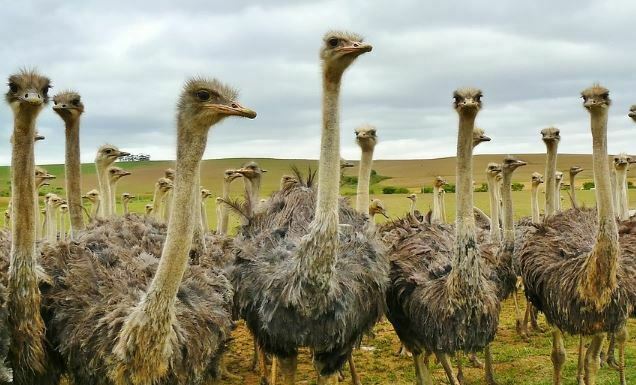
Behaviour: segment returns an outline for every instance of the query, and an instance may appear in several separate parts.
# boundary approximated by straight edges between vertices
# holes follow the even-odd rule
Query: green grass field
[[[543,318],[540,323],[547,331],[533,335],[529,343],[516,336],[513,303],[510,299],[504,303],[499,330],[492,348],[495,361],[495,370],[499,384],[532,385],[551,385],[551,337]],[[380,194],[383,186],[405,187],[412,192],[419,192],[422,186],[429,186],[436,175],[441,175],[454,184],[454,158],[432,160],[376,161],[373,167],[378,173],[389,178],[371,187],[372,197],[382,199],[391,217],[401,216],[408,211],[410,203],[405,194]],[[363,384],[388,384],[405,385],[414,383],[414,371],[410,358],[393,356],[399,346],[399,342],[390,324],[385,320],[376,326],[374,338],[365,339],[362,349],[354,353]],[[130,192],[138,196],[131,206],[132,211],[143,212],[145,204],[151,202],[154,183],[173,162],[155,162],[121,163],[117,165],[131,171],[134,175],[122,179],[117,192]],[[249,369],[253,343],[243,323],[236,329],[227,360],[230,371],[240,376],[241,380],[229,380],[221,383],[257,385],[260,377]],[[518,156],[530,164],[516,171],[514,181],[526,184],[526,190],[513,193],[516,218],[530,214],[530,176],[533,171],[543,172],[544,156],[532,154]],[[280,176],[290,173],[289,168],[293,163],[303,171],[309,166],[316,167],[316,161],[295,160],[258,159],[259,165],[268,170],[263,180],[261,196],[265,197],[278,188]],[[222,174],[225,169],[238,167],[248,159],[204,160],[202,168],[202,185],[213,191],[213,197],[220,193]],[[587,169],[577,178],[577,184],[591,180],[591,157],[586,155],[566,155],[559,156],[559,169],[564,170],[575,164]],[[565,385],[576,384],[576,355],[578,340],[573,337],[567,337],[568,362],[565,371]],[[307,351],[301,351],[297,384],[315,384],[315,378]],[[501,161],[503,155],[480,155],[475,157],[475,180],[478,186],[484,179],[486,164],[491,161]],[[636,381],[636,349],[633,338],[629,339],[627,347],[627,382]],[[64,195],[63,165],[46,165],[46,170],[58,176],[48,190]],[[7,167],[0,167],[0,209],[4,210],[8,201],[9,171]],[[93,164],[83,165],[83,192],[97,187]],[[603,368],[599,372],[598,384],[618,384],[618,373],[612,369]],[[466,385],[485,383],[482,370],[470,368],[466,369]],[[487,193],[475,193],[475,205],[487,212],[489,203]],[[418,194],[418,208],[424,212],[430,207],[432,194]],[[594,191],[577,191],[579,200],[589,206],[594,205]],[[455,205],[455,195],[450,193],[446,195],[448,222],[453,220]],[[209,199],[207,209],[210,226],[215,228],[216,218],[214,199]],[[448,383],[441,367],[433,366],[436,383],[444,384]],[[233,186],[232,196],[242,195],[242,184],[239,179]],[[344,195],[352,195],[356,189],[351,186],[342,189]],[[636,322],[629,322],[631,336],[636,336]],[[564,208],[570,206],[567,192],[563,190]],[[346,170],[346,175],[357,175],[357,168]],[[520,292],[520,303],[525,307],[525,300]],[[634,190],[630,190],[631,199],[635,202]],[[351,383],[348,375],[345,383]]]

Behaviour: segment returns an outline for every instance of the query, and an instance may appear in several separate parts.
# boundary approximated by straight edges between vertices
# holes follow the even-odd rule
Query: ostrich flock
[[[482,365],[474,353],[483,352],[486,383],[496,384],[490,345],[497,332],[502,300],[514,297],[518,335],[527,340],[540,312],[552,328],[553,384],[561,384],[565,354],[563,332],[580,336],[578,384],[593,385],[602,362],[617,369],[620,384],[625,384],[626,323],[636,305],[636,220],[630,217],[625,176],[632,159],[624,154],[615,157],[613,166],[607,152],[609,90],[597,84],[581,92],[583,107],[590,116],[596,208],[577,205],[574,178],[581,168],[570,168],[571,209],[562,209],[559,195],[564,175],[556,170],[560,130],[551,126],[540,131],[548,153],[544,175],[532,173],[532,216],[514,222],[511,188],[513,172],[527,163],[510,156],[486,168],[491,213],[485,214],[473,205],[473,148],[490,139],[475,124],[483,99],[482,90],[462,87],[452,94],[458,119],[457,144],[456,223],[445,223],[444,178],[435,178],[432,209],[426,215],[417,210],[416,194],[408,195],[412,207],[404,216],[376,226],[374,216],[387,214],[381,201],[369,197],[370,174],[377,134],[373,126],[362,126],[354,132],[362,152],[355,208],[339,194],[341,171],[350,164],[340,157],[339,97],[343,73],[360,56],[373,50],[358,34],[333,31],[326,33],[320,51],[323,98],[319,169],[306,175],[297,170],[281,178],[280,189],[264,200],[258,195],[264,171],[254,161],[224,173],[222,195],[216,199],[218,219],[215,231],[210,231],[204,203],[212,192],[201,188],[200,167],[210,128],[231,115],[254,119],[257,113],[239,104],[237,92],[214,78],[196,77],[187,80],[177,101],[177,165],[156,182],[153,201],[142,214],[128,212],[132,194],[121,194],[122,212],[117,213],[117,182],[131,173],[112,164],[126,153],[111,145],[100,146],[95,159],[99,187],[81,195],[80,119],[85,107],[78,92],[64,91],[52,97],[53,111],[64,121],[66,137],[65,197],[47,194],[42,212],[37,190],[54,177],[35,165],[36,120],[49,101],[50,79],[30,69],[9,76],[6,100],[14,115],[11,170],[11,204],[5,215],[11,226],[0,231],[0,383],[33,384],[114,385],[195,384],[219,383],[236,377],[223,361],[236,321],[243,320],[254,338],[254,370],[260,370],[261,384],[294,384],[299,348],[310,350],[318,384],[335,384],[343,380],[343,366],[348,366],[353,384],[361,384],[355,365],[355,349],[384,316],[391,322],[402,344],[401,354],[412,357],[417,385],[433,384],[431,355],[442,366],[451,385],[463,383],[462,356],[468,354],[473,365]],[[230,184],[241,177],[244,181],[245,199],[230,200]],[[545,214],[540,214],[537,191],[546,176]],[[235,236],[228,231],[230,213],[241,220]],[[516,294],[521,282],[528,302],[522,312]],[[636,106],[632,106],[628,116],[636,122]]]

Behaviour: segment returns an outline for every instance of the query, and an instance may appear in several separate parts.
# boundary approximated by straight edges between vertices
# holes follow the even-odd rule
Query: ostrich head
[[[614,156],[613,160],[614,168],[617,170],[625,170],[631,162],[632,164],[633,162],[632,157],[624,153],[621,153],[616,156]]]
[[[9,89],[5,96],[6,100],[16,115],[19,113],[25,113],[31,116],[35,116],[41,111],[43,107],[49,100],[48,92],[51,87],[51,83],[48,78],[38,74],[35,70],[22,70],[18,73],[9,77],[8,82]]]
[[[434,187],[441,188],[447,185],[448,183],[443,177],[439,176],[437,176],[434,181]]]
[[[187,122],[187,126],[191,127],[200,132],[207,132],[211,126],[229,116],[239,116],[246,117],[251,119],[256,117],[256,112],[244,107],[236,100],[238,96],[238,92],[232,88],[222,83],[216,79],[199,78],[191,79],[187,81],[181,94],[178,104],[178,120],[182,122]]]
[[[55,194],[52,194],[49,198],[47,204],[54,209],[56,209],[60,207],[65,201],[61,198]]]
[[[212,195],[211,191],[207,189],[201,189],[201,196],[202,200],[204,200],[208,198]]]
[[[542,139],[546,144],[557,143],[560,141],[560,130],[557,128],[553,127],[549,127],[541,130]]]
[[[386,212],[386,210],[383,203],[380,199],[373,199],[370,204],[369,207],[369,213],[371,216],[378,215],[376,214],[382,215],[386,218],[389,218]]]
[[[370,125],[364,125],[355,129],[356,141],[362,150],[363,151],[372,151],[377,143],[376,128]]]
[[[231,182],[237,178],[241,177],[242,175],[235,170],[233,169],[229,169],[224,171],[224,181],[229,183],[230,182]]]
[[[475,117],[483,105],[481,99],[483,95],[482,90],[475,88],[461,88],[453,92],[453,97],[454,101],[453,105],[458,114],[462,115],[471,116]]]
[[[150,214],[151,214],[153,210],[153,206],[152,203],[150,203],[145,205],[145,214],[149,215]]]
[[[558,171],[555,173],[555,177],[557,184],[561,182],[563,178],[563,172],[559,171]]]
[[[108,170],[110,182],[116,182],[120,179],[125,176],[131,175],[131,172],[125,170],[119,167],[110,167]]]
[[[84,111],[84,106],[78,93],[73,91],[64,91],[57,94],[53,97],[53,103],[54,101],[53,109],[65,122],[78,119]]]
[[[491,138],[485,135],[485,130],[481,128],[476,127],[473,131],[473,147],[475,147],[480,144],[486,142],[491,141]]]
[[[537,172],[533,172],[532,176],[531,177],[531,183],[533,186],[537,186],[545,182],[544,181],[543,175]]]
[[[128,202],[132,201],[135,197],[135,196],[129,193],[125,192],[126,193],[122,193],[121,198],[122,196],[122,201],[127,202]]]
[[[502,164],[502,173],[505,171],[513,172],[515,170],[519,167],[527,165],[527,163],[514,157],[510,156],[509,156],[504,159],[504,160]]]
[[[571,176],[575,176],[584,170],[582,167],[576,166],[572,166],[569,171],[569,173]]]
[[[157,180],[156,185],[162,193],[166,193],[172,189],[173,188],[173,184],[171,180],[167,178],[162,177]]]
[[[45,185],[49,185],[49,180],[57,178],[54,175],[50,174],[45,169],[36,166],[35,171],[35,180],[36,188],[38,188]]]
[[[280,184],[280,188],[282,191],[290,189],[297,186],[299,184],[299,180],[295,177],[290,175],[283,175],[281,178]]]
[[[100,196],[100,192],[95,189],[93,189],[86,193],[87,194],[82,195],[82,198],[86,199],[92,203],[94,204],[100,201],[101,197]]]
[[[68,204],[65,200],[59,207],[59,209],[60,213],[64,214],[68,213]]]
[[[372,51],[372,46],[363,42],[363,37],[354,33],[338,31],[328,31],[323,38],[324,44],[320,51],[320,55],[323,65],[324,73],[328,80],[334,81],[338,81],[344,72],[353,62],[361,54]]]
[[[175,170],[171,168],[169,168],[164,171],[164,177],[172,181],[174,181],[175,175]]]
[[[99,147],[96,155],[95,162],[99,164],[104,167],[108,166],[115,162],[119,157],[130,155],[128,152],[120,151],[115,145],[106,144]]]
[[[250,180],[259,179],[262,175],[262,174],[267,172],[267,170],[261,168],[257,163],[252,161],[245,164],[239,169],[235,170],[237,173]]]
[[[341,170],[347,168],[355,167],[354,166],[354,164],[350,162],[343,158],[340,158],[340,166]]]
[[[636,105],[632,105],[628,114],[629,117],[636,122]]]
[[[494,179],[492,180],[497,180],[497,175],[501,174],[502,170],[502,165],[498,163],[490,162],[487,166],[486,172],[488,177]]]
[[[410,194],[405,197],[413,202],[416,202],[417,198],[417,195],[415,194]]]
[[[611,104],[611,100],[609,96],[609,90],[597,84],[591,87],[586,89],[581,92],[581,97],[583,100],[584,109],[585,108],[590,112],[602,110],[607,110]]]

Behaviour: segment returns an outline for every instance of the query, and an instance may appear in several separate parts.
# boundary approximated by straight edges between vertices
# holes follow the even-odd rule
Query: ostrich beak
[[[45,138],[45,136],[37,134],[34,138],[35,142],[36,141],[44,140]]]
[[[341,52],[344,54],[353,54],[360,55],[364,53],[372,51],[373,48],[372,45],[365,43],[357,42],[355,42],[350,45],[345,47],[340,48],[337,50]]]
[[[518,167],[527,165],[527,162],[520,160],[516,160],[515,163],[516,166]]]
[[[21,100],[32,105],[37,106],[41,105],[45,102],[44,101],[41,95],[37,91],[33,90],[29,90],[22,98],[21,96]]]
[[[480,135],[479,140],[481,142],[487,142],[491,141],[491,138],[485,135]]]
[[[245,117],[250,119],[254,119],[257,115],[256,112],[248,108],[241,106],[238,102],[233,102],[229,105],[221,104],[209,104],[205,105],[205,108],[211,109],[223,114],[227,115],[231,115]]]
[[[117,155],[118,158],[121,157],[127,156],[132,154],[128,153],[130,152],[121,151],[119,151]]]

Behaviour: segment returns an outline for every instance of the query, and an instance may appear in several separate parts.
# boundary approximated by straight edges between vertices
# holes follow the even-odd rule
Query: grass
[[[516,336],[513,304],[510,299],[503,304],[499,330],[492,347],[495,363],[495,371],[499,384],[532,385],[551,385],[551,336],[549,332],[535,334],[528,343]],[[374,167],[378,174],[389,177],[372,186],[372,198],[382,199],[391,217],[401,216],[408,211],[410,203],[405,194],[379,194],[384,186],[405,187],[418,195],[418,209],[426,212],[431,205],[432,194],[419,194],[421,186],[429,186],[435,176],[440,175],[452,182],[454,178],[454,158],[428,160],[376,161]],[[375,337],[363,340],[363,349],[355,351],[355,359],[364,385],[387,384],[405,385],[414,383],[414,372],[411,358],[393,356],[399,347],[399,341],[388,321],[384,321],[375,326]],[[122,163],[117,165],[133,172],[132,176],[122,179],[117,191],[134,193],[138,198],[129,205],[133,212],[143,212],[145,204],[151,202],[154,182],[163,175],[163,169],[174,166],[171,161]],[[223,383],[255,385],[259,383],[259,376],[250,370],[252,340],[243,323],[238,323],[227,359],[229,370],[242,379]],[[530,164],[516,171],[514,180],[526,184],[526,190],[512,193],[516,219],[530,214],[530,175],[535,171],[543,172],[544,155],[531,154],[518,156]],[[261,196],[265,197],[277,189],[281,175],[290,173],[289,166],[294,164],[304,171],[310,166],[315,169],[316,161],[295,160],[258,159],[259,164],[268,171],[263,180]],[[205,160],[202,165],[202,184],[216,195],[220,193],[222,173],[225,169],[237,167],[249,159]],[[574,163],[587,169],[577,179],[579,185],[591,179],[591,155],[566,155],[559,156],[559,169],[566,170]],[[568,353],[564,385],[575,384],[578,339],[567,336],[566,345]],[[308,352],[303,350],[299,356],[298,384],[315,384],[315,378]],[[475,157],[475,182],[478,187],[484,180],[484,171],[488,162],[501,160],[503,155],[480,155]],[[636,349],[631,337],[627,344],[627,382],[636,380]],[[83,192],[97,187],[94,165],[84,164],[83,169]],[[46,170],[58,176],[50,188],[63,194],[63,165],[46,165]],[[618,384],[617,371],[604,368],[599,371],[598,384]],[[485,384],[483,370],[466,368],[467,385]],[[9,167],[0,167],[0,191],[9,192]],[[474,193],[474,201],[476,206],[488,213],[488,193]],[[594,191],[577,191],[579,201],[589,206],[594,205]],[[452,221],[455,208],[455,194],[447,193],[446,198],[448,221]],[[446,384],[447,380],[440,366],[436,365],[432,368],[436,384]],[[214,201],[209,199],[207,209],[210,225],[215,228],[216,216]],[[233,185],[233,196],[242,195],[241,182]],[[346,195],[355,194],[355,186],[345,186],[341,192]],[[636,336],[636,322],[629,321],[630,335]],[[0,210],[4,210],[8,202],[8,197],[0,197]],[[567,192],[563,191],[564,207],[570,207]],[[357,175],[357,168],[346,170],[346,175]],[[629,190],[632,201],[636,200],[635,190]],[[547,326],[542,319],[540,324],[547,330]],[[386,220],[378,216],[379,223]],[[237,226],[235,218],[231,226]]]

